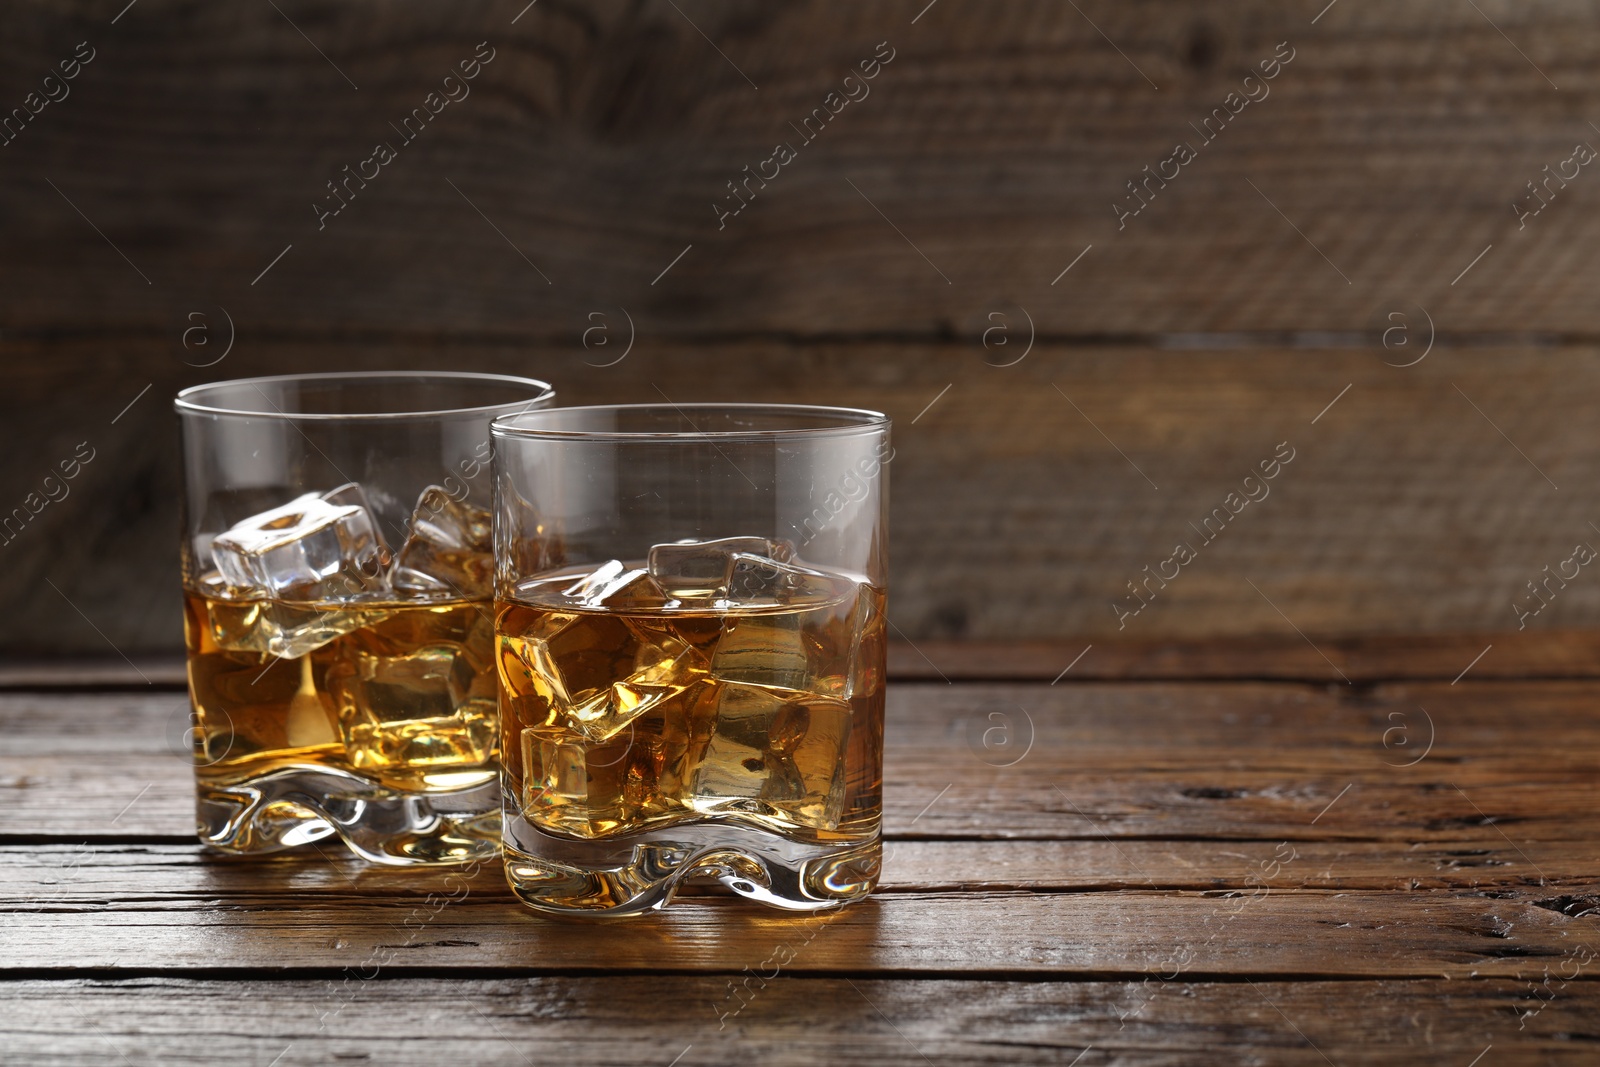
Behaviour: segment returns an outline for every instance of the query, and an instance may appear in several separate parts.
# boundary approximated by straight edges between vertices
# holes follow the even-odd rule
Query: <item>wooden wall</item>
[[[20,107],[86,41],[94,58],[0,150],[1,511],[19,504],[83,441],[96,458],[15,540],[0,546],[0,648],[10,655],[154,653],[178,646],[173,391],[198,381],[293,370],[443,365],[545,375],[567,400],[804,399],[879,407],[896,418],[891,617],[909,638],[1182,637],[1293,633],[1338,634],[1517,629],[1513,599],[1586,540],[1600,547],[1596,252],[1600,175],[1574,148],[1600,144],[1600,4],[1322,0],[968,0],[844,2],[504,0],[450,5],[95,3],[11,4],[0,40],[0,108]],[[1209,545],[1189,531],[1285,441],[1296,457]],[[1600,623],[1600,578],[1583,568],[1526,627]],[[410,144],[393,130],[462,59],[494,56]],[[1111,603],[1185,540],[1197,553],[1139,614],[1119,618]],[[894,56],[808,143],[795,131],[863,59]],[[396,157],[319,229],[316,204],[382,140]],[[783,140],[795,157],[720,229],[716,205]],[[1180,140],[1194,152],[1134,216],[1127,182],[1172,156]],[[607,324],[611,347],[585,349],[584,329]],[[1216,108],[1227,124],[1208,142],[1195,130]],[[1538,214],[1528,184],[1554,171]]]

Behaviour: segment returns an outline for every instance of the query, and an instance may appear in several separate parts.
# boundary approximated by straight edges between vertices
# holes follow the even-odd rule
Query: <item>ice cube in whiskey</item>
[[[863,896],[876,881],[881,814],[882,672],[861,662],[883,654],[882,590],[839,574],[803,566],[762,539],[734,538],[656,547],[646,561],[567,569],[527,581],[497,607],[507,868],[514,890],[532,906],[627,914],[662,906],[686,876],[712,872],[738,892],[787,908],[816,909]]]
[[[418,508],[439,504],[414,522],[401,553],[410,576],[443,575],[423,593],[404,588],[360,485],[351,484],[252,516],[212,540],[208,552],[219,569],[205,574],[185,594],[190,691],[194,712],[200,836],[226,851],[261,852],[300,844],[336,832],[359,854],[387,863],[462,862],[491,855],[497,846],[497,698],[493,659],[492,604],[468,577],[487,573],[488,537],[478,510],[424,493]],[[479,593],[476,599],[459,594],[463,585]]]
[[[237,626],[240,615],[269,619],[275,612],[307,610],[307,605],[225,599],[190,591],[185,595],[189,685],[193,707],[201,837],[223,851],[258,852],[290,847],[337,831],[362,856],[387,863],[464,861],[494,853],[498,818],[488,797],[496,795],[496,708],[489,604],[484,603],[385,603],[380,606],[315,605],[325,615],[360,614],[353,624],[327,627],[331,638],[292,658],[263,651],[257,633]]]

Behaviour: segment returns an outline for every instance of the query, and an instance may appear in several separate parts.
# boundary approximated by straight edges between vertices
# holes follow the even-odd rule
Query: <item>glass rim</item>
[[[489,415],[517,405],[548,402],[556,395],[554,387],[545,381],[513,375],[463,371],[395,371],[317,372],[261,376],[199,384],[179,390],[172,403],[179,414],[197,414],[292,421],[299,420],[333,420],[356,421],[439,417],[478,414]],[[371,412],[299,412],[279,410],[258,410],[200,401],[208,391],[272,383],[345,381],[349,382],[412,381],[429,379],[456,382],[473,382],[530,387],[538,393],[529,399],[463,407]]]
[[[502,415],[491,422],[491,436],[498,439],[525,439],[558,441],[662,441],[712,439],[726,441],[845,436],[889,430],[892,420],[884,413],[867,409],[819,405],[746,402],[694,402],[682,404],[662,403],[580,405]],[[694,425],[691,415],[698,413],[755,412],[832,417],[832,424],[754,429],[716,430],[665,430],[567,429],[519,425],[520,421],[564,417],[575,413],[628,412],[660,411],[674,414]]]

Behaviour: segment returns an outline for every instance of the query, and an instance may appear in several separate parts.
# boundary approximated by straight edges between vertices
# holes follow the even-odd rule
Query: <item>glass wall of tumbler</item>
[[[183,577],[200,839],[217,848],[240,853],[270,852],[335,835],[370,861],[400,864],[464,862],[493,855],[498,845],[497,707],[492,634],[491,419],[549,405],[553,391],[540,381],[491,375],[444,373],[370,373],[275,377],[200,385],[178,395],[184,460]]]
[[[553,913],[628,915],[663,907],[687,881],[714,879],[745,898],[785,909],[814,910],[858,899],[872,889],[879,873],[884,689],[888,419],[874,412],[801,406],[651,405],[558,409],[501,418],[495,422],[497,663],[501,686],[505,865],[514,892],[535,909]]]

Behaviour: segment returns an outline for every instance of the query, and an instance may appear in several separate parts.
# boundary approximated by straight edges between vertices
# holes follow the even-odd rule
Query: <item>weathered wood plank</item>
[[[54,659],[13,659],[0,665],[0,691],[16,690],[73,691],[77,690],[140,691],[180,690],[186,687],[185,663],[181,655],[166,655],[135,660],[77,657]]]
[[[1151,765],[1133,749],[1119,756],[1087,751],[1070,763],[1037,761],[1007,774],[980,766],[952,780],[950,760],[967,757],[953,749],[916,758],[891,757],[886,774],[885,825],[888,836],[1051,841],[1101,837],[1275,842],[1312,840],[1454,842],[1477,839],[1487,826],[1501,826],[1515,843],[1593,839],[1588,817],[1600,804],[1600,789],[1593,766],[1561,772],[1543,768],[1532,755],[1519,768],[1470,770],[1457,766],[1406,776],[1392,770],[1332,773],[1325,764],[1291,755],[1264,771],[1218,766],[1216,756],[1190,755],[1177,767]],[[126,759],[92,758],[79,765],[57,758],[27,760],[30,772],[14,773],[12,760],[0,764],[8,807],[0,815],[0,836],[21,841],[139,840],[184,841],[193,835],[192,788],[187,769],[177,762],[157,775]]]
[[[1600,861],[1587,841],[1510,842],[1488,831],[1478,839],[1429,843],[1349,841],[1146,841],[1142,840],[1008,841],[889,841],[880,893],[986,891],[1104,892],[1124,889],[1205,892],[1253,890],[1259,885],[1328,891],[1470,889],[1484,892],[1542,884],[1553,895],[1600,880]],[[311,892],[329,904],[350,904],[369,897],[405,902],[458,891],[464,877],[472,892],[485,899],[511,899],[494,864],[467,876],[456,870],[411,870],[368,866],[328,845],[253,862],[222,857],[203,851],[198,844],[131,844],[90,842],[0,846],[0,900],[9,911],[106,910],[131,901],[192,909],[222,901],[278,908]]]
[[[1600,792],[1600,708],[1592,682],[1389,684],[1362,690],[1281,683],[1020,685],[956,686],[904,683],[890,687],[885,780],[887,832],[892,836],[1067,839],[1114,837],[1448,841],[1482,837],[1484,826],[1499,825],[1519,842],[1585,839]],[[188,712],[183,695],[0,694],[1,835],[67,840],[162,836],[182,841],[191,831],[191,785],[183,744]],[[1549,726],[1559,743],[1528,745],[1529,733]]]
[[[729,897],[684,898],[645,922],[596,925],[545,920],[508,897],[495,876],[481,895],[465,882],[425,899],[369,891],[355,875],[347,892],[261,896],[246,888],[228,894],[209,871],[198,869],[188,897],[50,904],[8,908],[0,973],[221,970],[244,976],[275,969],[332,969],[378,965],[396,971],[506,969],[521,973],[738,972],[788,945],[795,949],[791,970],[816,974],[1027,975],[1142,977],[1170,970],[1175,959],[1194,977],[1527,977],[1559,962],[1578,944],[1600,940],[1594,916],[1565,914],[1576,898],[1579,912],[1595,907],[1600,884],[1506,887],[1491,890],[1333,891],[1294,888],[1291,863],[1263,887],[1215,892],[1123,890],[1117,892],[931,891],[884,893],[843,910],[806,917],[784,916]]]
[[[1406,3],[1291,11],[1277,3],[981,6],[695,5],[510,4],[385,13],[288,7],[328,62],[266,9],[251,14],[148,0],[113,24],[96,5],[24,6],[0,41],[0,79],[16,101],[74,40],[93,39],[98,59],[10,146],[0,187],[0,278],[7,290],[8,426],[20,443],[0,469],[17,502],[80,439],[105,457],[6,550],[0,648],[37,654],[170,653],[176,644],[169,392],[201,376],[429,362],[546,372],[569,400],[800,399],[880,406],[899,420],[893,587],[903,676],[1050,680],[1093,642],[1062,685],[898,686],[891,718],[888,884],[881,895],[823,925],[698,897],[654,921],[592,931],[531,919],[485,870],[459,905],[424,905],[434,878],[317,860],[225,865],[190,847],[181,693],[0,699],[0,835],[104,843],[0,848],[0,958],[13,975],[141,968],[210,971],[241,981],[5,981],[7,1053],[28,1061],[291,1062],[329,1059],[648,1062],[1590,1062],[1600,1019],[1593,981],[1527,982],[1589,968],[1599,887],[1591,850],[1600,739],[1592,683],[1531,686],[1487,679],[1594,676],[1596,638],[1569,630],[1600,621],[1600,588],[1575,578],[1517,635],[1517,597],[1591,534],[1580,487],[1600,476],[1600,450],[1582,434],[1600,391],[1591,339],[1600,323],[1580,255],[1595,220],[1582,179],[1519,230],[1510,201],[1581,138],[1596,97],[1590,4],[1555,0],[1537,13]],[[308,199],[482,36],[499,49],[473,94],[318,232]],[[709,202],[879,39],[898,50],[873,87],[748,208],[717,230]],[[1286,478],[1123,628],[1110,605],[1280,439],[1300,450]],[[1281,78],[1122,230],[1109,202],[1282,39],[1297,49]],[[220,369],[190,370],[179,332],[227,307],[241,344]],[[585,367],[580,332],[628,307],[639,345],[621,365]],[[1485,630],[1487,652],[1429,639],[1345,643],[1340,636]],[[1283,841],[1298,851],[1268,896],[1235,895]],[[1163,639],[1262,634],[1278,646],[1261,655],[1206,643],[1175,654]],[[631,969],[633,977],[470,978],[485,965],[502,971]],[[747,1003],[734,988],[786,946],[798,954]],[[1126,685],[1150,677],[1325,681],[1314,685]],[[1421,349],[1423,318],[1440,344],[1417,368],[1382,367]],[[1379,346],[1396,310],[1413,331],[1402,354]],[[288,965],[327,982],[244,981]],[[1027,649],[964,648],[971,639],[1039,639]],[[998,312],[1015,347],[983,348]],[[103,671],[72,680],[85,690],[121,683]],[[1001,983],[873,976],[1007,976]],[[1529,341],[1479,349],[1482,331]]]
[[[1541,7],[1537,27],[1493,16],[1564,89],[1557,95],[1477,12],[1410,3],[1310,20],[1275,4],[1157,3],[1093,16],[1164,88],[1154,92],[1078,13],[1060,5],[1020,4],[1003,20],[950,0],[911,27],[906,12],[727,6],[702,13],[703,27],[762,73],[757,94],[669,7],[532,10],[513,27],[498,8],[363,17],[311,8],[330,55],[361,68],[357,94],[272,12],[246,17],[155,6],[106,28],[98,8],[24,8],[2,44],[15,100],[55,42],[105,29],[100,57],[7,149],[1,270],[11,300],[7,426],[24,442],[6,472],[15,502],[75,443],[89,438],[102,455],[73,495],[36,519],[0,574],[0,645],[39,652],[110,651],[93,627],[130,654],[176,646],[169,393],[199,377],[428,361],[550,373],[570,399],[659,399],[658,388],[728,397],[846,400],[890,409],[903,424],[894,545],[897,625],[912,638],[1112,634],[1111,601],[1212,506],[1265,445],[1314,432],[1306,423],[1348,384],[1356,388],[1314,430],[1334,433],[1311,477],[1236,528],[1132,625],[1152,635],[1290,631],[1247,578],[1309,634],[1513,626],[1512,598],[1588,529],[1576,493],[1554,495],[1450,386],[1457,383],[1555,483],[1583,484],[1600,473],[1583,427],[1597,387],[1590,349],[1472,348],[1470,330],[1546,329],[1538,343],[1592,333],[1592,302],[1571,258],[1589,218],[1579,184],[1524,231],[1514,231],[1508,198],[1584,128],[1567,105],[1589,91],[1588,67],[1563,61],[1590,15],[1576,0]],[[481,27],[504,46],[473,97],[443,115],[425,147],[321,232],[310,229],[308,202],[356,134],[413,107],[430,70]],[[712,239],[708,197],[883,34],[904,51],[785,181]],[[1289,37],[1300,55],[1192,172],[1113,239],[1085,226],[1111,227],[1106,196],[1218,100],[1256,53]],[[1168,331],[1155,345],[1186,345],[1206,331],[1340,329],[1322,340],[1364,346],[1336,357],[1282,346],[1246,353],[1040,346],[1018,365],[980,341],[1001,312],[1022,343],[1016,305],[1029,307],[1042,338]],[[1382,366],[1376,331],[1402,310],[1422,341],[1417,300],[1444,330],[1435,356],[1407,371]],[[877,202],[936,259],[947,248],[989,282],[945,286],[845,182],[879,175]],[[473,202],[561,278],[544,287],[443,180],[481,174]],[[199,309],[220,337],[225,306],[244,341],[220,366],[178,341]],[[599,310],[620,336],[628,305],[641,341],[620,365],[579,344]],[[1578,582],[1535,625],[1600,619],[1600,593]],[[1346,287],[1243,180],[1256,181],[1358,283]],[[162,285],[146,286],[45,181],[48,176]],[[1055,382],[1163,490],[1144,500],[1143,483],[1049,385]],[[1058,287],[1045,284],[1083,241],[1097,247]],[[252,287],[259,266],[291,242],[297,254]],[[695,252],[655,288],[647,279],[691,242]],[[1496,250],[1455,287],[1448,279],[1491,240]],[[57,407],[85,379],[98,389],[88,406]],[[275,103],[260,125],[236,122],[262,98]],[[121,196],[132,174],[146,194]]]
[[[4,551],[11,566],[0,569],[0,647],[35,656],[174,653],[181,637],[176,574],[176,425],[165,399],[181,385],[208,378],[342,367],[436,364],[549,375],[567,401],[774,400],[854,404],[888,411],[897,421],[892,487],[890,612],[899,638],[997,641],[1059,639],[1148,641],[1263,635],[1284,641],[1310,637],[1518,629],[1531,647],[1546,630],[1592,627],[1600,620],[1600,586],[1583,567],[1563,588],[1554,576],[1539,614],[1518,615],[1539,605],[1526,584],[1558,570],[1580,540],[1600,545],[1580,486],[1600,479],[1600,439],[1581,433],[1600,394],[1600,361],[1591,345],[1553,350],[1454,348],[1403,371],[1382,365],[1376,352],[1184,352],[1043,343],[1012,368],[985,367],[977,344],[713,342],[687,344],[645,339],[616,367],[586,367],[575,335],[531,359],[524,343],[500,339],[459,350],[370,340],[340,345],[248,338],[216,369],[186,369],[160,340],[122,345],[129,363],[107,369],[103,341],[9,342],[17,367],[6,425],[20,443],[10,480],[19,503],[44,472],[86,439],[98,452],[62,502],[48,505]],[[1242,511],[1206,542],[1200,528],[1284,442],[1296,456]],[[92,378],[104,387],[97,407],[63,415],[51,406],[68,383]],[[1162,587],[1179,541],[1198,554]],[[153,388],[113,426],[109,422],[152,382]]]
[[[726,979],[702,977],[387,978],[368,982],[223,981],[164,978],[11,982],[4,1032],[11,1052],[42,1067],[105,1060],[116,1050],[133,1061],[196,1065],[368,1059],[402,1067],[452,1061],[525,1067],[528,1061],[595,1064],[729,1064],[766,1063],[810,1067],[818,1063],[945,1064],[1123,1064],[1268,1063],[1285,1065],[1467,1063],[1493,1045],[1493,1064],[1588,1064],[1600,1018],[1600,987],[1591,981],[1552,982],[1553,999],[1537,999],[1527,983],[1504,980],[1448,981],[1202,983],[1180,976],[1168,982],[991,982],[936,980],[804,978],[782,974],[765,981],[759,975],[737,996]]]
[[[1600,93],[1586,46],[1594,13],[1580,0],[1544,3],[1536,15],[1412,1],[1326,14],[1267,0],[1159,0],[1078,10],[1043,0],[1009,5],[1003,18],[973,0],[948,0],[915,21],[922,4],[700,3],[691,21],[665,4],[474,4],[373,13],[313,3],[291,11],[304,37],[270,9],[236,12],[149,1],[114,27],[98,5],[27,5],[12,21],[0,55],[7,100],[18,102],[82,39],[99,49],[63,102],[49,106],[5,149],[3,279],[13,330],[171,329],[196,302],[227,306],[241,323],[435,335],[484,328],[538,335],[580,329],[588,310],[625,306],[657,333],[979,333],[998,307],[1028,306],[1046,333],[1381,330],[1384,312],[1424,304],[1448,330],[1588,332],[1600,323],[1574,250],[1588,246],[1594,194],[1580,176],[1520,231],[1511,203],[1592,133],[1581,118]],[[482,39],[495,54],[469,89],[408,145],[396,127]],[[862,59],[895,56],[824,129],[809,142],[799,128]],[[720,221],[713,203],[740,204],[727,185],[759,170],[781,140],[797,153],[736,217]],[[1121,225],[1114,207],[1184,141],[1199,157],[1145,189],[1152,202]],[[346,180],[382,140],[399,156],[335,197],[324,183]],[[138,267],[130,268],[43,179],[48,176]],[[1241,80],[1278,54],[1291,61],[1254,90]],[[1497,248],[1458,285],[1451,282],[1490,242]],[[295,249],[257,285],[251,281],[290,243]],[[651,282],[689,244],[695,249],[658,284]],[[1090,243],[1095,249],[1057,284],[1063,268]],[[318,198],[341,211],[319,223]],[[1225,130],[1201,132],[1217,108]]]
[[[937,639],[890,643],[890,675],[904,680],[1040,680],[1067,683],[1085,680],[1229,680],[1246,678],[1327,681],[1334,667],[1353,682],[1400,680],[1452,680],[1464,674],[1472,680],[1534,678],[1591,678],[1600,676],[1600,630],[1530,630],[1463,634],[1392,634],[1318,638],[1315,647],[1297,634],[1181,640],[1138,640],[1122,638],[988,642]]]

